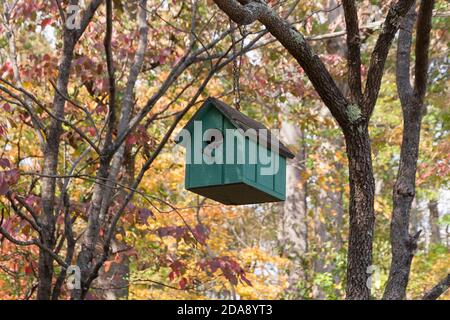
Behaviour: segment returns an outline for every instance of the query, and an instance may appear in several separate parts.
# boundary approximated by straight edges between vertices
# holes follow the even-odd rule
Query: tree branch
[[[229,17],[236,23],[240,25],[248,25],[253,23],[261,18],[266,12],[268,8],[265,4],[256,2],[252,2],[244,1],[247,3],[244,5],[235,0],[215,0],[215,2],[219,7],[222,11],[226,12]],[[244,2],[243,0],[239,2]]]
[[[407,13],[413,4],[415,0],[398,0],[395,4],[391,5],[384,23],[382,32],[378,38],[371,56],[370,64],[363,99],[364,114],[368,117],[372,115],[378,96],[384,71],[384,67],[390,47],[400,25],[402,19]]]
[[[432,23],[432,19],[434,3],[434,0],[422,0],[419,9],[417,24],[416,46],[415,53],[416,57],[414,90],[419,100],[422,101],[425,95],[427,87],[427,78],[429,63],[429,56],[430,34]]]
[[[295,30],[288,21],[282,18],[265,3],[251,2],[244,5],[235,0],[213,0],[232,20],[239,24],[248,24],[257,20],[264,24],[269,32],[281,43],[298,62],[305,71],[316,90],[339,124],[343,127],[348,126],[349,120],[346,111],[348,103],[318,55],[311,48],[302,34]]]
[[[449,274],[443,279],[434,287],[423,296],[422,300],[435,300],[439,298],[450,286],[450,274]]]
[[[348,81],[351,94],[351,99],[353,103],[361,104],[362,91],[361,86],[361,64],[360,45],[361,41],[359,31],[359,25],[357,9],[354,0],[344,0],[343,4],[345,19],[347,34],[347,42],[348,52],[347,56],[348,72]]]
[[[35,245],[35,240],[29,241],[23,241],[16,239],[11,235],[2,227],[0,225],[0,234],[4,236],[5,238],[11,242],[16,245],[22,246],[26,246]]]
[[[103,0],[92,0],[89,4],[84,12],[84,13],[81,18],[80,28],[79,29],[75,29],[75,42],[77,42],[81,37],[91,21],[100,4],[102,4]]]
[[[58,161],[61,133],[62,135],[62,125],[64,118],[66,97],[68,96],[68,87],[70,79],[71,67],[74,55],[74,51],[77,43],[91,21],[102,0],[92,0],[89,4],[82,16],[79,29],[70,29],[66,23],[64,31],[62,55],[59,64],[56,85],[57,89],[53,97],[52,120],[48,131],[46,144],[44,148],[43,174],[48,175],[52,175],[56,174],[58,167]],[[66,263],[51,251],[55,244],[55,232],[56,218],[54,213],[55,207],[56,180],[49,178],[42,178],[42,228],[44,231],[41,237],[42,246],[41,249],[48,248],[48,250],[40,250],[39,255],[39,283],[37,299],[51,299],[53,271],[53,260]]]
[[[420,52],[421,57],[418,63],[416,54],[416,69],[419,62],[420,94],[414,94],[410,82],[410,59],[413,27],[415,18],[415,6],[412,6],[403,22],[399,37],[397,60],[397,89],[401,100],[404,126],[401,149],[398,173],[393,192],[393,209],[390,234],[392,249],[392,256],[389,276],[383,297],[385,299],[404,299],[406,295],[406,290],[408,283],[411,266],[420,233],[412,236],[409,234],[410,216],[411,205],[416,193],[416,180],[417,164],[419,152],[421,124],[424,107],[423,99],[426,91],[427,79],[429,40],[431,28],[432,9],[434,0],[422,0],[420,8],[422,12],[421,22],[417,26],[417,36],[422,38],[420,42],[416,42],[416,52]]]
[[[413,93],[413,89],[411,85],[410,62],[410,57],[412,45],[412,36],[415,19],[416,17],[415,8],[413,5],[410,10],[403,20],[400,29],[398,38],[396,66],[396,76],[398,92],[402,105],[406,105],[411,98]]]
[[[29,223],[33,229],[37,231],[39,233],[41,232],[41,228],[34,220],[30,218],[25,214],[21,211],[15,203],[11,192],[8,192],[6,195],[11,205],[11,206],[18,216],[20,217]]]
[[[111,42],[112,38],[113,28],[113,7],[112,0],[106,0],[106,31],[104,41],[104,45],[106,56],[107,69],[108,73],[109,95],[109,111],[107,123],[108,129],[105,144],[108,145],[112,142],[112,135],[115,127],[116,113],[116,107],[115,103],[116,97],[116,91],[115,74]]]

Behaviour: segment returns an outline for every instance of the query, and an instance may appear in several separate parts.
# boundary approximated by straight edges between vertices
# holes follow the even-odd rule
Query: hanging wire
[[[240,77],[241,68],[243,59],[245,42],[246,32],[245,25],[244,27],[238,26],[238,29],[241,35],[241,44],[240,53],[238,53],[237,43],[234,32],[235,31],[231,32],[231,36],[233,53],[234,58],[233,63],[233,92],[235,96],[234,99],[234,104],[237,110],[241,109],[240,103],[241,103]],[[231,20],[231,28],[234,28],[234,24]]]

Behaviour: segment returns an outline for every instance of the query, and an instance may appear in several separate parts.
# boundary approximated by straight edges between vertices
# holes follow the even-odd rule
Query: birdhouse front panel
[[[205,163],[203,155],[205,149],[208,145],[207,141],[203,141],[203,136],[208,129],[218,129],[223,130],[223,115],[215,109],[210,108],[202,118],[202,132],[195,132],[194,127],[189,131],[192,137],[191,148],[191,163],[187,168],[186,188],[191,188],[215,185],[218,185],[223,183],[222,177],[224,168],[221,164],[209,164]],[[196,143],[200,143],[202,144],[201,148],[197,148]],[[196,158],[201,159],[201,163],[195,162]]]
[[[256,139],[244,132],[242,124],[250,124],[256,127],[255,121],[218,101],[210,98],[205,103],[184,128],[189,132],[191,143],[187,145],[186,160],[186,174],[185,183],[186,189],[198,194],[225,204],[231,204],[235,205],[285,201],[286,165],[286,156],[292,155],[288,152],[273,152],[270,146],[258,143]],[[212,128],[214,132],[219,133],[221,137],[208,135]],[[275,169],[272,173],[268,169],[276,165]]]

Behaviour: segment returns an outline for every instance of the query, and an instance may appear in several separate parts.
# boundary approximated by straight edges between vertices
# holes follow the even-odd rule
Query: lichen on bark
[[[350,104],[348,107],[346,112],[349,120],[351,123],[355,123],[359,121],[362,115],[362,112],[359,106],[355,104]]]

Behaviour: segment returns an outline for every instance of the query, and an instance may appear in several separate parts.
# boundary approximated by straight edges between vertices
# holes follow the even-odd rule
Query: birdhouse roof
[[[209,97],[198,111],[194,115],[185,127],[187,129],[191,122],[197,119],[201,114],[204,109],[213,106],[223,114],[236,128],[241,129],[245,131],[249,129],[253,129],[257,131],[262,129],[267,130],[267,145],[268,149],[271,149],[271,142],[272,138],[270,130],[264,125],[256,120],[252,119],[240,112],[236,109],[229,106],[223,102],[215,98]],[[296,156],[278,139],[274,137],[279,143],[279,154],[287,158],[293,159]],[[257,136],[252,138],[256,140]]]

